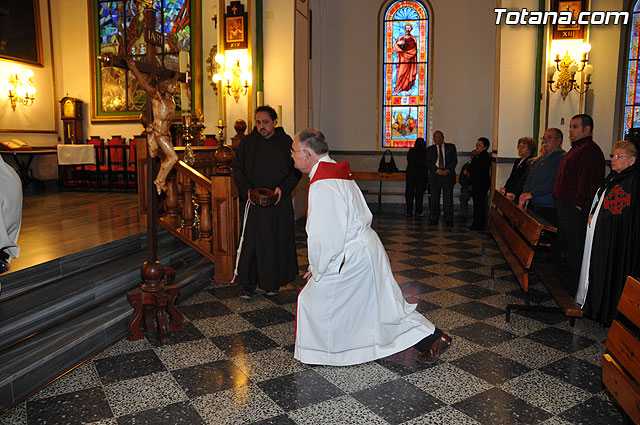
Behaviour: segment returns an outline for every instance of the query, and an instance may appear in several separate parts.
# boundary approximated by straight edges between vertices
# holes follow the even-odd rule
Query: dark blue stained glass
[[[186,51],[190,51],[191,37],[191,32],[189,4],[188,0],[165,0],[164,15],[165,50],[169,52]]]
[[[100,4],[98,12],[99,20],[99,31],[100,49],[101,53],[112,53],[116,54],[121,53],[123,16],[124,14],[122,2],[106,2]]]

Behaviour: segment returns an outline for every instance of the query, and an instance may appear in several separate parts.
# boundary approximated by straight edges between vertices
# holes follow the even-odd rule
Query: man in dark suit
[[[454,144],[444,142],[444,136],[442,131],[438,130],[433,133],[434,144],[427,148],[427,166],[429,170],[430,200],[430,225],[438,224],[440,213],[440,194],[442,191],[445,223],[447,227],[453,227],[453,189],[456,182],[456,173],[455,169],[458,161],[456,148]]]

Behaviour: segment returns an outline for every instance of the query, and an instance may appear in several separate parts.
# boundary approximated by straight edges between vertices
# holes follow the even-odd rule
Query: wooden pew
[[[635,425],[640,423],[640,370],[640,363],[637,359],[640,355],[640,344],[638,330],[640,326],[640,282],[629,275],[626,281],[625,287],[618,304],[618,312],[628,320],[627,324],[620,317],[612,323],[606,342],[607,353],[603,354],[602,363],[602,377],[604,384]]]
[[[388,181],[406,181],[406,172],[394,172],[390,173],[382,172],[359,172],[353,172],[355,180],[368,181],[379,181],[379,191],[374,191],[364,190],[362,191],[364,195],[378,195],[378,210],[381,211],[382,201],[382,196],[404,196],[404,190],[401,192],[383,191],[383,182]]]
[[[559,312],[570,318],[570,323],[573,327],[576,317],[582,317],[582,311],[560,281],[540,262],[535,260],[536,249],[543,245],[540,240],[543,231],[553,233],[557,233],[557,228],[530,210],[525,211],[496,190],[493,197],[489,215],[489,229],[522,288],[527,294],[529,287],[529,277],[531,272],[535,272],[557,303],[559,308],[531,305],[527,301],[526,305],[508,304],[506,310],[506,321],[509,322],[511,311],[516,309],[532,311]],[[494,273],[492,267],[492,278]]]
[[[362,190],[364,195],[378,195],[378,209],[381,210],[382,200],[382,196],[405,196],[404,188],[400,191],[395,191],[383,190],[383,182],[388,181],[406,181],[406,172],[402,171],[390,173],[382,172],[368,172],[354,171],[353,174],[356,181],[379,181],[379,187],[378,191]],[[425,190],[425,194],[429,192],[428,184]],[[456,184],[458,181],[460,175],[456,175]],[[454,194],[454,197],[459,197],[459,194]]]

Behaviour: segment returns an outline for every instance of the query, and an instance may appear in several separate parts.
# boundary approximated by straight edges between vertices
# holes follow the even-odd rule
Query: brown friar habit
[[[300,172],[294,168],[290,152],[292,140],[280,126],[270,138],[265,138],[255,129],[243,139],[239,145],[232,163],[234,177],[241,201],[241,205],[245,206],[248,190],[256,188],[281,189],[282,193],[280,201],[277,205],[266,207],[251,205],[248,212],[243,244],[238,269],[238,279],[245,288],[253,289],[257,286],[265,290],[276,290],[281,286],[294,280],[298,272],[295,238],[294,215],[291,194],[301,177]]]

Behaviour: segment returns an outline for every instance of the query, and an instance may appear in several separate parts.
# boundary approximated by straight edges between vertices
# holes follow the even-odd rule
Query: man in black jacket
[[[487,222],[487,193],[490,187],[491,160],[487,150],[490,143],[486,137],[480,137],[476,144],[476,154],[469,167],[469,179],[473,201],[474,213],[473,222],[469,229],[476,230],[484,230]]]
[[[430,204],[430,225],[438,224],[440,213],[440,194],[442,191],[445,223],[447,227],[453,227],[453,189],[456,182],[456,178],[457,152],[454,144],[444,142],[444,136],[442,131],[438,130],[433,133],[434,144],[427,148],[427,166],[429,170]]]

